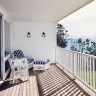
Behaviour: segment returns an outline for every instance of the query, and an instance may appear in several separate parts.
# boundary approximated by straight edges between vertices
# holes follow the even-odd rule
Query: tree
[[[95,55],[96,57],[96,43],[95,42],[91,42],[91,49],[90,54]]]
[[[62,24],[57,23],[57,30],[58,34],[62,34],[63,33],[65,28],[64,28]]]
[[[57,23],[57,46],[64,48],[67,46],[67,42],[66,37],[68,37],[68,34],[65,34],[69,31],[65,30],[64,32],[64,28],[65,29],[62,24]]]
[[[79,51],[81,51],[81,49],[82,39],[80,37],[78,40],[79,47]]]
[[[81,44],[81,52],[83,52],[85,48],[85,42],[84,40]]]
[[[76,47],[72,45],[70,48],[72,49],[70,50],[77,51],[77,48]]]
[[[95,42],[91,42],[91,46],[88,45],[86,48],[87,51],[89,51],[89,54],[94,55],[96,56],[96,43]]]
[[[89,45],[89,43],[90,39],[86,39],[86,45],[90,46]]]
[[[82,43],[82,39],[80,37],[78,40],[79,45],[80,44]]]
[[[57,34],[57,46],[62,47],[60,48],[64,48],[68,45],[67,44],[66,40],[62,38],[60,34]]]

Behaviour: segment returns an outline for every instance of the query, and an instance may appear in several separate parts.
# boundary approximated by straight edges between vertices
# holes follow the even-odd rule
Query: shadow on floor
[[[68,76],[55,65],[51,65],[50,69],[45,71],[46,72],[44,72],[37,74],[37,77],[39,89],[40,96],[90,96],[88,93],[83,90],[80,86],[75,83],[73,79],[72,79]]]

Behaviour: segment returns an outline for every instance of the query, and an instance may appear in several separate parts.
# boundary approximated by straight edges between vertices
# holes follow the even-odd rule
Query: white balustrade
[[[96,91],[96,56],[91,55],[78,52],[75,51],[67,50],[66,49],[57,47],[56,50],[56,62],[60,64],[69,72],[75,77],[73,78],[76,78],[82,81],[82,82],[93,90]]]

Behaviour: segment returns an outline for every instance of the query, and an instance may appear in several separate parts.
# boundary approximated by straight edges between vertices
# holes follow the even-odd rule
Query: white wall
[[[23,50],[24,54],[26,55],[35,57],[35,59],[45,59],[49,58],[52,62],[55,62],[55,50],[56,42],[56,38],[55,23],[39,23],[23,22],[13,22],[12,27],[13,32],[12,33],[12,50],[20,49]],[[31,34],[31,38],[27,38],[27,32],[30,32]],[[45,32],[46,33],[46,37],[45,38],[43,37],[42,39],[42,32]]]

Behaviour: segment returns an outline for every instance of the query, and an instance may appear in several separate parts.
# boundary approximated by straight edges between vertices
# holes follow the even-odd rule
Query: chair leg
[[[13,78],[13,85],[15,82],[15,78],[14,80],[15,76],[15,71],[13,71],[13,75],[12,80]]]
[[[13,78],[13,83],[14,85],[15,81]]]
[[[27,79],[29,82],[29,69],[27,75]]]

